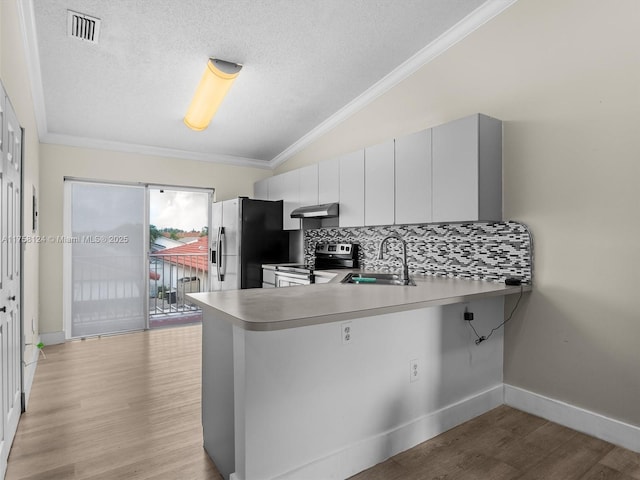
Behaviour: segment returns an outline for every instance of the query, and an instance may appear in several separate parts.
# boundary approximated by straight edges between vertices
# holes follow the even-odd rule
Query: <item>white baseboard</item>
[[[279,480],[297,480],[305,478],[344,479],[381,462],[393,456],[490,410],[499,406],[503,403],[503,387],[500,385],[421,417],[413,421],[375,436],[345,447],[323,458],[319,459],[276,477]],[[232,474],[230,479],[241,480],[236,474]]]
[[[40,349],[36,347],[32,349],[32,353],[31,358],[27,359],[25,357],[25,365],[23,374],[24,376],[23,389],[24,387],[24,401],[25,411],[28,406],[30,395],[31,390],[33,383],[38,360],[40,356]],[[39,338],[34,340],[34,343],[38,344],[41,340]]]
[[[65,332],[63,331],[58,331],[60,332],[40,333],[40,340],[45,346],[65,343],[66,339]]]
[[[576,430],[636,452],[640,452],[640,427],[629,424],[550,398],[504,383],[504,403],[512,407],[546,419],[567,427]]]

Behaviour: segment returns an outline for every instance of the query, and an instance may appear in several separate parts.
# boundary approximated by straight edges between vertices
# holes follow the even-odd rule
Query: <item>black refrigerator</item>
[[[286,263],[289,259],[289,233],[283,230],[283,202],[250,199],[245,197],[239,197],[228,201],[217,202],[212,205],[212,230],[210,236],[210,268],[211,290],[229,290],[251,288],[260,288],[262,284],[262,263]]]

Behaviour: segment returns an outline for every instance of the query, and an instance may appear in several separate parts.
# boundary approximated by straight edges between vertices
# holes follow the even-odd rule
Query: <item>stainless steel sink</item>
[[[340,283],[346,283],[368,285],[386,285],[407,286],[403,283],[398,274],[382,273],[348,273]],[[408,286],[414,286],[416,285],[413,280],[409,279]]]

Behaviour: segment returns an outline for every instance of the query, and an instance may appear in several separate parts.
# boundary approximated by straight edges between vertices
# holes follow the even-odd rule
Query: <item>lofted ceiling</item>
[[[346,118],[516,0],[111,0],[21,0],[25,37],[39,133],[41,142],[110,149],[271,168],[290,157],[342,119]],[[243,69],[207,130],[194,132],[183,125],[183,117],[210,56],[243,64]],[[67,36],[67,9],[101,19],[97,44]]]

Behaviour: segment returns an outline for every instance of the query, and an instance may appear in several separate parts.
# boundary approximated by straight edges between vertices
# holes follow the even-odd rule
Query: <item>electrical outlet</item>
[[[348,344],[352,343],[353,339],[353,335],[352,324],[351,322],[345,322],[341,324],[341,331],[342,343],[344,344]]]
[[[410,382],[412,383],[418,381],[420,377],[420,371],[418,359],[414,359],[410,360]]]

